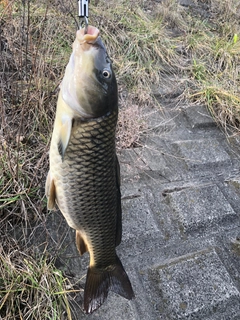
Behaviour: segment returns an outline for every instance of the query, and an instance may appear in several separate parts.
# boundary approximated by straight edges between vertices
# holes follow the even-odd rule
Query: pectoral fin
[[[64,159],[64,156],[70,139],[72,126],[72,118],[68,117],[64,117],[62,120],[62,125],[60,129],[60,135],[58,145],[58,151],[61,156],[63,162]]]
[[[83,255],[86,251],[87,253],[88,249],[87,245],[84,240],[79,230],[76,230],[76,245],[78,250],[80,254],[81,255]]]
[[[49,170],[45,186],[45,193],[48,201],[47,202],[47,206],[49,210],[51,210],[55,208],[56,195],[56,191],[54,181],[51,177],[50,171]]]

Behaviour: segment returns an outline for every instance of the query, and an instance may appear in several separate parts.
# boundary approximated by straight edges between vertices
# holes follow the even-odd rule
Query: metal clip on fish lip
[[[88,25],[88,5],[90,2],[90,0],[78,0],[79,17],[80,21],[79,28],[82,29],[85,25],[85,34],[87,33]]]
[[[85,34],[87,34],[88,26],[88,18],[86,17],[80,17],[79,29],[80,28],[81,29],[85,27]]]

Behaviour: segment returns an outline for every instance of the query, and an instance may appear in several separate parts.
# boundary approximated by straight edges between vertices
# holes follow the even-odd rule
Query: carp
[[[50,167],[46,182],[45,190],[48,201],[48,210],[54,209],[56,203],[70,227],[76,230],[76,245],[80,255],[88,251],[91,256],[84,289],[84,309],[86,313],[91,313],[101,306],[107,297],[110,290],[130,300],[134,295],[130,281],[116,253],[116,246],[120,245],[122,234],[122,218],[120,184],[120,171],[115,146],[115,135],[118,113],[118,93],[116,80],[108,54],[99,34],[99,29],[88,25],[87,32],[83,29],[77,31],[76,38],[73,44],[73,50],[62,81],[58,98],[56,114],[50,147]]]

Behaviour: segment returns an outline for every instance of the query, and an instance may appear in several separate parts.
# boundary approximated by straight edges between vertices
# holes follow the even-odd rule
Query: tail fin
[[[104,302],[108,295],[108,291],[111,290],[127,299],[131,300],[134,296],[133,290],[129,279],[123,267],[121,262],[116,255],[116,264],[103,269],[99,269],[94,267],[89,267],[88,269],[84,293],[84,309],[86,313],[91,313],[99,308]]]

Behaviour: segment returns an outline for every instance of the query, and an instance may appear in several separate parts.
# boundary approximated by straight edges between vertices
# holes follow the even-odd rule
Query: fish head
[[[65,74],[61,86],[61,91],[62,97],[65,102],[74,112],[77,115],[84,118],[95,118],[103,116],[109,112],[117,109],[118,102],[117,85],[115,75],[113,71],[111,61],[107,53],[107,51],[99,35],[99,29],[88,25],[87,32],[83,29],[77,31],[76,38],[73,44],[73,51],[71,55],[70,60],[66,68]]]

